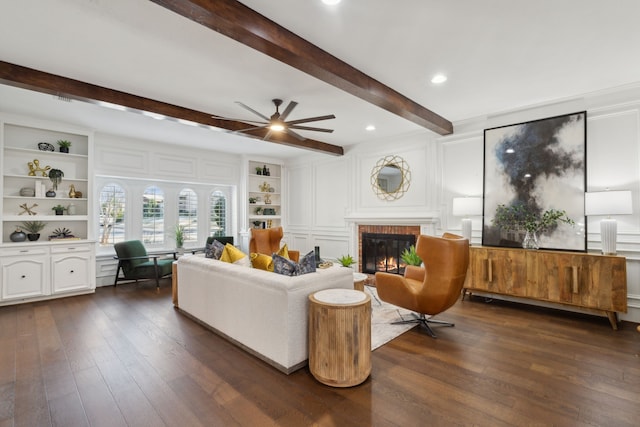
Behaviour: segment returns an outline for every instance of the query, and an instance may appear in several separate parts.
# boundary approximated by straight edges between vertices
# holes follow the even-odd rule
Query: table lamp
[[[585,216],[607,216],[607,218],[601,220],[600,225],[600,229],[602,245],[602,253],[608,255],[616,255],[617,231],[617,221],[608,216],[612,215],[632,214],[632,202],[631,191],[627,190],[610,191],[590,192],[585,193]]]
[[[464,238],[468,239],[471,245],[472,227],[472,222],[470,216],[482,215],[482,197],[457,197],[453,199],[453,205],[452,212],[454,216],[465,217],[461,220],[462,234]]]

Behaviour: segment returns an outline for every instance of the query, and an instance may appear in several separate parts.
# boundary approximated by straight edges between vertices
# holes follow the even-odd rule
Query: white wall
[[[640,323],[640,86],[609,91],[479,118],[454,124],[454,135],[438,137],[426,132],[398,139],[368,143],[352,148],[341,158],[304,156],[289,162],[287,172],[290,207],[285,230],[294,236],[294,247],[308,250],[319,244],[322,256],[335,257],[348,253],[357,255],[353,218],[391,218],[432,215],[438,218],[437,233],[446,231],[461,232],[460,219],[451,214],[452,198],[459,196],[481,196],[483,192],[483,129],[587,110],[587,190],[628,189],[633,193],[634,215],[618,216],[618,254],[627,257],[628,313],[619,315],[623,319]],[[379,159],[390,154],[399,155],[409,162],[412,176],[411,187],[404,197],[396,201],[380,201],[371,189],[370,180],[371,170]],[[599,218],[588,220],[588,251],[600,252]],[[481,243],[482,217],[473,218],[473,243]]]

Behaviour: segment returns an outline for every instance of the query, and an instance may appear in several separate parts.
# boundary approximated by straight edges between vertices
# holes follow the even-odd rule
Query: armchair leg
[[[413,313],[414,318],[412,319],[404,320],[404,319],[400,321],[392,322],[392,324],[399,324],[416,323],[422,325],[427,331],[432,338],[438,338],[434,332],[429,325],[429,323],[445,326],[451,327],[456,326],[452,323],[448,322],[439,320],[431,319],[427,319],[425,315],[421,313],[417,315]]]
[[[118,285],[117,284],[121,267],[121,261],[119,261],[118,264],[115,277],[114,286],[114,287]]]

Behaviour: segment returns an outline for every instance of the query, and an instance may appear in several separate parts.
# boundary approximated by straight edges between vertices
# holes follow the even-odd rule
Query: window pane
[[[184,189],[179,193],[178,202],[178,224],[184,226],[184,242],[197,242],[197,195],[192,189]]]
[[[211,193],[210,200],[210,236],[227,236],[226,220],[227,216],[226,207],[226,199],[223,193],[219,191],[215,191]]]
[[[98,235],[100,236],[100,245],[111,245],[125,240],[125,192],[118,184],[109,184],[104,186],[100,194],[100,215]]]
[[[162,244],[164,241],[164,194],[162,190],[155,186],[151,186],[145,189],[143,196],[143,203],[142,222],[143,228],[142,232],[143,236],[143,242],[150,244]]]

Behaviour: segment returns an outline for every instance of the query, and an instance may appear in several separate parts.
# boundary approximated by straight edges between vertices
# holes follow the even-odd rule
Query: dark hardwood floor
[[[455,425],[508,426],[550,425],[561,426],[638,426],[640,422],[640,335],[632,323],[623,323],[619,331],[612,331],[607,319],[496,301],[487,304],[483,298],[461,301],[439,318],[455,321],[456,328],[437,328],[439,339],[433,339],[417,328],[372,352],[372,376],[360,386],[345,389],[333,388],[317,383],[306,368],[286,376],[181,315],[171,304],[170,280],[164,280],[159,293],[151,282],[98,288],[96,294],[0,308],[0,426],[271,426],[448,426]]]

